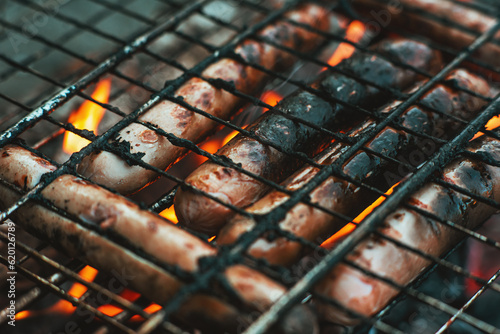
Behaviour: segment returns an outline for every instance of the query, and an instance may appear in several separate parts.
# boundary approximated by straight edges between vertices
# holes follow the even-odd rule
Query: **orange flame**
[[[113,317],[119,314],[123,311],[123,309],[117,306],[109,304],[104,305],[100,306],[96,309],[98,310],[104,314],[110,317]]]
[[[21,320],[28,317],[28,315],[29,317],[31,312],[26,310],[22,311],[21,311],[16,314],[15,317],[16,320]]]
[[[97,129],[99,123],[103,118],[105,111],[102,107],[93,102],[86,100],[80,107],[79,109],[71,114],[68,120],[76,129],[86,129],[95,132]],[[78,151],[87,145],[89,141],[69,131],[65,131],[65,134],[63,144],[63,149],[68,155]],[[91,96],[95,100],[102,103],[107,103],[108,101],[111,87],[111,79],[104,79],[99,82]]]
[[[218,138],[213,138],[206,141],[202,143],[199,147],[204,150],[212,154],[216,153],[221,147],[225,145],[233,138],[239,133],[236,129],[222,139]],[[268,90],[262,94],[261,99],[264,103],[274,106],[283,98],[280,94],[272,90]],[[208,160],[205,156],[197,155],[197,163],[200,164]],[[244,129],[247,126],[245,125],[241,127]]]
[[[71,313],[76,310],[76,306],[74,306],[68,301],[64,300],[60,300],[60,301],[51,307],[49,310],[62,313]],[[79,274],[85,281],[90,282],[94,280],[97,275],[98,271],[88,265],[82,269]],[[80,298],[87,290],[87,287],[79,283],[74,283],[68,292],[68,294],[76,298]]]
[[[226,145],[229,141],[233,139],[239,132],[237,130],[233,130],[229,135],[225,137],[222,143],[222,146]]]
[[[261,100],[265,103],[272,106],[276,106],[283,98],[280,94],[272,90],[262,93]]]
[[[363,219],[367,217],[371,212],[383,202],[384,202],[387,196],[393,193],[395,187],[401,183],[398,182],[385,192],[385,196],[380,197],[364,210],[355,218],[354,217],[353,222],[349,223],[336,233],[320,245],[325,248],[330,248],[343,237],[351,233]]]
[[[332,55],[328,61],[329,66],[335,66],[339,64],[343,60],[351,57],[355,50],[355,47],[349,43],[343,42],[338,47]],[[361,22],[356,20],[352,21],[346,31],[346,37],[345,39],[353,43],[359,42],[363,37],[366,30],[365,25]],[[322,69],[326,71],[326,68]]]
[[[160,305],[153,303],[147,307],[143,310],[147,313],[152,314],[156,312],[162,308]],[[145,320],[144,318],[138,315],[135,315],[129,320],[134,321],[141,321]]]
[[[120,307],[110,304],[105,304],[107,305],[102,305],[97,308],[99,311],[108,316],[113,317],[117,315],[123,311],[124,310]],[[140,294],[131,290],[127,289],[124,289],[120,294],[121,297],[129,301],[133,301],[137,300],[140,296]]]
[[[492,130],[500,126],[500,116],[495,116],[489,120],[485,127],[487,131],[488,130]],[[470,140],[473,140],[485,134],[481,132],[479,132],[475,134],[475,136]]]
[[[274,107],[275,106],[283,99],[283,96],[276,92],[277,91],[270,90],[268,91],[267,91],[262,94],[260,99],[265,103]],[[239,133],[237,130],[233,130],[230,134],[225,137],[222,142],[222,146],[224,146]],[[247,125],[241,127],[245,129]]]
[[[162,211],[159,215],[167,219],[173,223],[176,224],[178,223],[178,219],[175,213],[175,210],[173,204],[171,207]],[[214,235],[207,240],[210,242],[216,237]]]
[[[171,206],[171,207],[162,211],[159,215],[167,219],[173,223],[176,224],[178,223],[178,220],[175,213],[174,206]]]

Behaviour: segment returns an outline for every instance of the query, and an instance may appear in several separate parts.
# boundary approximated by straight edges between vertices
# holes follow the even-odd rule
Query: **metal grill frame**
[[[360,150],[375,154],[363,146],[387,125],[394,126],[394,120],[413,104],[431,88],[465,60],[470,61],[470,54],[491,39],[500,28],[498,24],[457,55],[440,73],[433,77],[422,87],[410,96],[404,96],[400,92],[390,91],[394,98],[405,98],[404,102],[378,123],[377,128],[355,143],[345,136],[322,128],[317,129],[339,140],[352,145],[346,154],[332,165],[320,166],[311,159],[295,154],[306,163],[322,169],[304,188],[292,193],[285,190],[280,185],[258,177],[219,157],[201,149],[193,143],[175,137],[150,124],[138,122],[137,118],[161,99],[168,99],[270,146],[281,149],[272,143],[266,142],[247,131],[228,122],[218,119],[190,106],[173,96],[176,89],[191,77],[199,77],[202,70],[212,63],[224,57],[234,57],[232,51],[236,45],[270,23],[280,18],[288,10],[298,5],[299,1],[290,1],[282,9],[272,12],[257,24],[239,33],[231,42],[221,48],[212,48],[208,45],[203,45],[213,54],[190,70],[178,66],[185,73],[159,92],[136,80],[131,81],[155,94],[142,107],[127,115],[107,105],[97,102],[81,91],[99,78],[108,73],[131,80],[112,69],[118,64],[134,53],[165,32],[173,29],[192,13],[199,13],[203,5],[212,1],[206,0],[197,2],[184,8],[169,20],[152,29],[125,46],[118,52],[100,64],[94,64],[96,68],[70,86],[64,87],[61,91],[16,124],[0,135],[0,146],[10,143],[27,128],[44,119],[93,141],[89,145],[74,155],[6,211],[0,214],[0,221],[4,221],[7,217],[29,200],[43,201],[39,194],[41,190],[60,175],[74,173],[75,165],[96,148],[114,150],[105,143],[119,131],[133,121],[144,125],[166,137],[175,145],[182,146],[219,164],[230,167],[251,176],[272,187],[288,194],[291,198],[266,216],[251,215],[245,211],[229,205],[186,184],[180,179],[146,164],[132,154],[125,157],[138,164],[229,207],[236,212],[253,218],[260,223],[238,245],[220,254],[217,265],[197,276],[197,281],[178,292],[177,296],[159,312],[152,316],[117,295],[110,294],[111,299],[126,310],[142,316],[147,319],[139,331],[146,334],[161,325],[167,331],[178,333],[183,331],[166,320],[189,295],[205,289],[209,282],[229,264],[242,259],[246,250],[252,243],[285,215],[289,209],[301,201],[321,210],[321,207],[306,200],[309,192],[331,175],[336,175],[383,196],[383,192],[367,184],[353,180],[341,172],[342,165]],[[484,111],[464,128],[453,140],[446,142],[434,156],[399,187],[349,236],[301,279],[275,305],[248,328],[246,333],[263,333],[292,306],[298,303],[305,297],[312,286],[364,238],[375,231],[386,216],[399,206],[404,205],[439,222],[463,232],[471,237],[500,249],[499,243],[404,203],[404,199],[432,178],[433,174],[463,150],[472,136],[480,130],[491,136],[495,134],[483,130],[484,124],[497,113],[500,101],[497,96]],[[125,117],[104,134],[96,137],[53,119],[48,115],[77,95],[98,104]],[[408,295],[450,314],[452,320],[459,319],[475,325],[486,332],[496,332],[498,330],[462,312],[478,295],[473,296],[462,309],[455,309],[429,296],[423,295],[412,287],[402,287],[390,281],[386,281]],[[478,280],[483,286],[479,294],[487,287],[500,292],[499,283],[493,283],[498,273],[486,281],[482,280],[442,259],[430,258],[437,265],[446,266],[459,274]],[[45,280],[19,266],[20,270],[49,287],[56,294],[75,303],[90,306],[69,296],[55,284],[61,280],[58,275]],[[79,282],[96,291],[105,291],[100,285],[83,281],[73,270],[45,258],[43,260],[74,280]],[[275,110],[272,106],[221,83],[204,79],[220,88],[242,97],[256,105]],[[153,212],[158,212],[172,205],[174,188],[149,207]],[[118,321],[90,308],[98,317],[106,320],[110,325],[126,332],[132,332]],[[380,321],[380,316],[366,321],[383,331],[394,332],[399,331]],[[31,257],[44,257],[37,251],[19,242],[20,249]],[[286,49],[304,59],[329,67],[317,59]],[[305,83],[294,81],[298,88],[320,94]],[[30,69],[0,55],[1,59],[25,71]],[[282,79],[286,77],[253,64],[247,64]],[[372,117],[377,117],[373,113],[355,106],[350,106]],[[496,207],[500,207],[499,203],[486,199],[476,198]],[[25,106],[2,95],[6,99],[27,110]],[[329,212],[348,221],[352,218]],[[358,49],[368,52],[363,46],[352,44]],[[347,42],[338,36],[334,36],[337,40]],[[0,261],[5,263],[6,259],[0,256]],[[429,137],[439,143],[439,138]],[[167,61],[153,54],[158,60]],[[455,54],[452,50],[446,49],[448,53]],[[79,27],[91,30],[90,26]],[[0,238],[6,239],[5,235],[0,234]],[[324,32],[317,32],[332,38]],[[454,189],[468,194],[462,189]],[[312,248],[318,246],[307,243]],[[411,251],[419,251],[406,247]],[[333,72],[338,70],[330,67]]]

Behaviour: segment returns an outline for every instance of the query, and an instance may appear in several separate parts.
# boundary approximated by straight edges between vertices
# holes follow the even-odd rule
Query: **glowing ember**
[[[236,130],[235,130],[229,134],[229,135],[225,137],[222,143],[222,146],[226,145],[229,141],[233,139],[239,132]]]
[[[105,305],[103,305],[97,308],[99,311],[108,316],[113,317],[117,315],[123,311],[123,309],[119,307],[109,304]]]
[[[97,310],[108,316],[113,317],[117,315],[123,311],[123,309],[117,306],[109,304],[108,304],[98,307]],[[120,296],[127,300],[132,302],[136,300],[140,297],[140,294],[131,290],[127,289],[124,289],[120,294]]]
[[[156,312],[162,308],[160,305],[153,303],[143,310],[147,313],[152,314]],[[135,315],[129,320],[134,321],[141,321],[145,320],[144,318],[138,315]]]
[[[260,99],[265,103],[272,106],[276,106],[278,102],[282,100],[283,98],[281,95],[274,91],[270,90],[263,93]]]
[[[172,205],[171,207],[162,211],[159,215],[167,219],[173,223],[176,224],[178,223],[178,220],[176,216],[174,206]],[[216,237],[214,235],[207,240],[210,242]]]
[[[102,107],[93,102],[86,100],[77,111],[71,114],[68,120],[75,128],[83,130],[84,129],[95,132],[97,129],[99,123],[103,118],[105,111]],[[64,152],[71,154],[78,151],[87,145],[89,141],[71,132],[66,131],[64,136],[63,147]],[[111,87],[111,79],[105,79],[98,83],[95,90],[92,94],[91,97],[95,100],[102,103],[107,103],[108,101]]]
[[[221,146],[223,145],[221,140],[219,139],[209,139],[200,145],[199,147],[205,151],[212,154],[216,153]],[[208,158],[197,154],[197,159],[199,165],[209,159]]]
[[[206,141],[202,143],[199,147],[204,150],[212,154],[216,153],[220,148],[226,144],[240,132],[234,130],[229,134],[225,137],[221,139],[219,138],[213,138]],[[270,90],[263,93],[260,99],[267,104],[274,106],[283,98],[281,95],[274,91]],[[196,159],[198,164],[201,164],[209,159],[203,156],[197,155]],[[244,129],[247,126],[245,125],[241,127]]]
[[[60,301],[51,307],[50,310],[51,311],[63,313],[71,313],[76,310],[76,306],[74,306],[68,301],[64,300],[60,300]],[[90,282],[94,280],[97,275],[98,271],[88,265],[82,269],[79,273],[83,280]],[[68,294],[76,298],[80,298],[87,290],[87,287],[79,283],[74,283],[68,292]]]
[[[342,238],[352,232],[361,221],[365,218],[377,207],[384,201],[388,195],[392,194],[396,186],[400,184],[400,182],[398,182],[389,189],[385,194],[386,196],[381,196],[369,206],[355,218],[354,217],[353,222],[349,223],[336,233],[320,245],[325,248],[330,248],[337,242]]]
[[[492,130],[500,126],[500,116],[495,116],[489,120],[485,127],[487,131],[488,130]],[[470,140],[473,140],[485,134],[481,132],[479,132],[475,134],[475,136]]]
[[[30,311],[22,311],[20,312],[15,315],[15,319],[18,320],[20,320],[26,318],[30,315]]]
[[[343,42],[338,47],[332,55],[328,61],[329,66],[334,66],[338,65],[341,61],[350,57],[355,52],[355,47],[349,43]],[[355,43],[359,42],[362,38],[366,30],[365,25],[361,22],[356,20],[351,22],[346,32],[346,40]],[[322,69],[326,71],[326,68]]]
[[[159,215],[167,219],[173,223],[176,224],[178,223],[178,220],[175,213],[174,206],[171,206],[171,207],[162,211]]]

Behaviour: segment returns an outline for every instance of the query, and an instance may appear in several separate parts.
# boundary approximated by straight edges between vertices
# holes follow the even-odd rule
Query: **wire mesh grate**
[[[488,106],[472,122],[457,118],[463,127],[460,133],[449,141],[414,131],[398,124],[399,117],[411,105],[420,105],[435,113],[440,111],[418,100],[438,83],[449,84],[443,81],[452,70],[469,62],[497,75],[495,68],[472,59],[471,55],[491,39],[499,29],[498,24],[461,52],[430,43],[431,47],[439,49],[450,56],[447,66],[436,75],[426,73],[391,59],[396,66],[415,71],[429,80],[416,91],[409,93],[380,86],[343,69],[332,66],[318,57],[293,50],[256,35],[259,30],[282,17],[285,12],[298,6],[298,1],[288,2],[283,8],[268,12],[268,8],[250,1],[239,1],[234,4],[254,13],[261,21],[246,28],[237,21],[227,22],[203,11],[212,1],[201,1],[181,7],[167,1],[157,1],[169,9],[157,16],[167,20],[153,19],[130,9],[137,2],[131,1],[123,7],[110,2],[91,1],[105,9],[92,16],[91,22],[98,22],[117,12],[148,27],[138,38],[120,38],[93,25],[75,21],[63,11],[54,16],[74,28],[53,42],[39,35],[35,39],[44,46],[41,52],[21,61],[2,53],[1,60],[9,66],[2,76],[6,81],[21,72],[29,74],[54,87],[29,100],[20,100],[0,90],[0,98],[29,114],[4,130],[0,138],[2,146],[32,132],[31,126],[49,122],[55,130],[43,133],[25,148],[46,153],[58,169],[43,178],[39,185],[29,191],[14,205],[1,213],[2,221],[33,200],[83,226],[85,222],[52,205],[40,195],[43,189],[62,174],[74,174],[75,166],[94,150],[108,150],[173,182],[172,186],[148,203],[151,210],[157,213],[172,206],[176,190],[181,187],[211,199],[237,213],[255,220],[258,224],[233,246],[222,248],[216,260],[202,267],[202,271],[192,274],[162,263],[126,241],[113,234],[102,236],[188,282],[160,311],[153,315],[146,313],[143,309],[96,284],[82,280],[77,274],[73,263],[63,265],[41,255],[39,251],[18,242],[18,249],[55,267],[65,278],[78,281],[95,293],[103,293],[126,312],[123,321],[107,316],[81,298],[77,300],[59,287],[61,276],[46,279],[18,264],[21,272],[61,297],[86,308],[112,327],[125,332],[135,332],[126,325],[127,317],[137,314],[146,319],[138,331],[145,334],[159,328],[167,332],[179,333],[183,332],[178,326],[171,323],[172,315],[189,296],[199,292],[214,294],[211,283],[216,280],[229,297],[236,293],[220,279],[220,273],[232,264],[241,263],[254,267],[281,282],[293,269],[270,265],[245,253],[253,243],[264,235],[272,234],[302,243],[308,249],[321,251],[317,244],[280,229],[277,224],[296,204],[303,203],[348,223],[354,218],[325,208],[309,199],[310,192],[333,175],[370,192],[374,197],[385,196],[386,200],[379,206],[334,250],[324,254],[315,266],[287,284],[291,289],[249,327],[247,333],[261,333],[267,330],[294,305],[298,304],[310,293],[312,288],[332,267],[341,262],[355,245],[372,233],[431,261],[434,269],[444,267],[459,275],[476,281],[484,288],[461,307],[452,306],[418,290],[418,285],[402,286],[363,268],[358,269],[403,291],[402,296],[415,299],[446,314],[450,318],[439,331],[444,331],[458,320],[490,334],[498,331],[495,327],[464,312],[486,289],[500,292],[495,274],[486,280],[444,258],[437,258],[376,233],[376,227],[412,193],[434,177],[435,173],[463,151],[472,136],[482,130],[487,121],[497,114],[499,99],[482,96],[464,89],[487,102]],[[349,147],[332,165],[320,165],[312,158],[289,150],[271,141],[265,140],[239,125],[213,116],[201,109],[192,106],[173,94],[187,80],[197,77],[255,106],[280,113],[278,108],[222,82],[203,77],[202,69],[227,56],[267,74],[279,82],[284,82],[334,103],[345,105],[378,122],[373,130],[354,140],[345,134],[281,113],[281,115],[310,127]],[[186,183],[183,178],[145,163],[137,156],[109,143],[118,131],[132,123],[141,124],[178,146],[216,163],[244,174],[288,196],[288,200],[266,215],[253,214]],[[291,191],[276,182],[253,173],[216,154],[210,153],[197,144],[164,131],[156,125],[139,121],[138,117],[162,99],[169,100],[193,112],[213,120],[228,129],[234,130],[318,169],[317,175],[299,190]],[[287,73],[280,73],[246,61],[234,54],[234,47],[249,37],[294,55],[297,59],[355,79],[364,84],[386,92],[389,98],[404,101],[387,115],[382,116],[367,108],[362,108],[328,96],[302,79],[289,78]],[[360,151],[408,169],[412,165],[369,148],[367,144],[388,125],[420,138],[433,140],[442,147],[424,165],[412,170],[413,175],[407,179],[389,196],[376,185],[350,177],[342,171],[342,166]],[[57,113],[71,104],[75,96],[98,104],[114,115],[106,132],[98,136],[76,129]],[[105,74],[123,82],[123,86],[113,90],[111,101],[118,99],[135,87],[144,91],[147,96],[130,111],[110,104],[99,102],[83,91]],[[40,71],[33,65],[56,49],[86,64],[86,75],[77,74],[78,81],[68,85],[72,78],[54,78]],[[83,30],[109,40],[115,44],[109,53],[96,61],[63,46]],[[70,131],[91,141],[89,145],[62,163],[54,162],[46,147],[65,132]],[[140,56],[160,63],[165,72],[178,71],[164,88],[149,82],[146,76],[136,73],[127,73],[127,63],[141,63]],[[203,60],[193,60],[193,67],[180,63],[188,55],[179,48],[166,57],[153,44],[169,34],[169,38],[182,40],[183,44],[204,49]],[[499,242],[482,234],[445,220],[416,206],[406,205],[411,209],[437,222],[461,231],[471,238],[499,249]],[[214,24],[204,35],[191,35],[176,28],[194,15],[198,15]],[[366,324],[382,332],[404,332],[383,319],[389,308],[374,317],[363,319]],[[374,57],[386,57],[338,34],[316,31],[327,39],[352,44],[361,52],[373,53]],[[500,206],[495,200],[475,196],[466,189],[459,189],[443,181],[436,181],[442,185],[494,207]],[[229,37],[225,43],[212,44],[210,38],[224,29]],[[1,18],[0,23],[10,30],[19,32],[23,29]],[[21,5],[40,12],[42,7],[29,1],[19,1]],[[313,297],[343,308],[338,302],[313,294]],[[58,89],[62,89],[44,103],[39,103]],[[478,3],[474,8],[483,10],[485,5]],[[431,268],[426,275],[433,275]],[[4,241],[7,235],[0,234]]]

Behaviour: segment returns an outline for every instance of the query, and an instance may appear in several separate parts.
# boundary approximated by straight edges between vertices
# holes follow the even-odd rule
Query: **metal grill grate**
[[[377,196],[384,196],[384,192],[372,184],[358,181],[343,173],[340,168],[360,150],[394,163],[410,167],[404,162],[373,151],[365,145],[387,126],[397,127],[397,119],[410,105],[419,104],[418,100],[436,84],[442,82],[447,75],[466,61],[494,75],[499,73],[494,67],[472,58],[472,53],[490,40],[500,28],[500,23],[476,39],[471,46],[460,52],[426,41],[432,47],[441,51],[450,59],[445,67],[435,76],[396,62],[400,66],[415,70],[430,80],[411,95],[382,87],[327,64],[316,55],[308,55],[277,45],[272,45],[293,54],[303,61],[353,77],[366,84],[382,90],[394,99],[404,99],[402,103],[382,119],[373,111],[351,105],[347,106],[379,121],[374,129],[355,141],[343,134],[322,127],[316,128],[323,134],[351,146],[333,165],[324,166],[303,155],[287,151],[275,143],[266,141],[238,125],[212,116],[174,96],[175,90],[192,77],[199,77],[259,107],[276,110],[273,106],[221,83],[202,77],[201,71],[219,59],[236,56],[232,53],[236,45],[247,38],[263,39],[255,35],[260,29],[281,18],[289,10],[298,6],[301,1],[289,1],[279,9],[271,11],[262,4],[244,0],[235,2],[234,6],[252,13],[248,22],[225,22],[203,10],[214,1],[196,1],[182,6],[175,2],[157,0],[162,10],[156,19],[133,9],[139,1],[129,1],[124,5],[112,2],[89,1],[100,9],[84,25],[61,11],[53,16],[71,27],[54,42],[38,34],[32,39],[43,46],[41,51],[21,61],[10,55],[0,54],[0,59],[7,67],[0,75],[4,81],[23,71],[45,83],[39,95],[23,101],[0,90],[0,98],[10,104],[6,119],[12,120],[0,135],[0,147],[20,138],[29,138],[33,126],[43,122],[51,123],[55,130],[47,132],[25,147],[38,154],[38,150],[53,158],[47,149],[66,129],[92,141],[89,145],[58,166],[57,170],[49,174],[33,189],[28,192],[15,204],[0,215],[2,222],[30,200],[38,201],[52,210],[85,226],[85,222],[51,205],[40,196],[41,191],[60,175],[75,174],[75,166],[96,149],[110,150],[146,169],[153,170],[176,185],[149,204],[149,209],[157,213],[173,205],[173,196],[180,185],[209,198],[242,215],[253,218],[259,224],[231,247],[224,248],[213,262],[199,273],[188,273],[161,263],[122,240],[116,240],[111,236],[103,236],[190,282],[166,305],[153,316],[142,310],[147,301],[131,302],[101,285],[84,281],[76,272],[84,266],[75,261],[63,264],[41,254],[42,248],[34,248],[17,241],[16,248],[26,255],[17,266],[19,273],[37,282],[37,287],[24,296],[21,307],[26,307],[49,291],[94,313],[105,325],[131,334],[136,330],[128,327],[127,319],[136,314],[146,319],[140,326],[139,332],[148,333],[158,329],[173,333],[185,332],[170,321],[172,315],[186,299],[194,293],[206,290],[225,268],[234,263],[244,263],[268,274],[279,281],[290,272],[290,268],[269,266],[244,254],[249,246],[268,231],[293,239],[293,235],[276,228],[277,224],[296,203],[302,202],[349,222],[353,218],[323,208],[307,198],[311,191],[330,176],[335,175],[370,191]],[[223,166],[230,167],[288,195],[289,199],[267,215],[255,215],[227,203],[184,182],[183,178],[148,165],[132,154],[128,154],[107,144],[117,132],[133,122],[144,125],[174,143]],[[407,179],[339,245],[299,279],[274,306],[263,314],[247,329],[246,333],[264,333],[294,305],[303,301],[311,292],[312,287],[362,240],[375,231],[385,218],[399,206],[404,205],[440,223],[462,231],[471,238],[500,250],[499,242],[403,202],[408,196],[434,177],[435,173],[463,151],[472,136],[480,130],[495,138],[495,133],[483,130],[484,124],[498,113],[499,99],[483,97],[489,104],[472,122],[461,121],[463,130],[450,141],[418,133],[411,134],[441,144],[439,151]],[[293,192],[274,182],[256,175],[225,159],[201,149],[200,145],[180,139],[152,125],[136,120],[162,99],[167,99],[280,151],[292,155],[310,165],[320,168],[320,172],[301,189]],[[462,311],[480,295],[474,295],[465,305],[452,306],[420,291],[418,285],[402,286],[359,267],[367,275],[376,277],[403,291],[402,295],[377,316],[364,320],[366,332],[371,326],[382,332],[403,332],[385,321],[384,317],[402,296],[415,299],[449,316],[450,321],[443,325],[442,332],[459,320],[487,333],[496,333],[499,329]],[[75,129],[56,114],[77,96],[96,103],[117,116],[107,131],[97,137]],[[125,82],[122,88],[114,90],[111,101],[125,94],[130,87],[138,87],[151,95],[130,112],[109,104],[99,103],[83,91],[94,82],[107,74]],[[135,77],[121,71],[122,66],[138,53],[179,72],[164,88],[151,86],[140,76]],[[148,47],[168,32],[190,45],[196,45],[207,53],[191,68],[180,63],[186,55],[181,46],[167,57]],[[55,50],[73,57],[85,65],[68,77],[53,77],[33,65]],[[110,41],[109,51],[94,60],[64,45],[81,32],[91,33]],[[435,265],[423,275],[421,281],[439,267],[448,268],[458,276],[471,278],[487,289],[500,292],[496,274],[487,280],[478,277],[466,269],[449,261],[447,257],[439,259],[403,245],[399,245],[432,261]],[[96,27],[97,23],[118,12],[142,26],[128,36],[122,37]],[[293,85],[335,103],[347,104],[328,96],[299,79],[236,59],[267,73],[275,80]],[[116,317],[108,317],[86,300],[93,293],[103,293],[124,310]],[[213,29],[194,36],[177,29],[193,15],[198,15],[214,24]],[[58,273],[47,278],[22,266],[30,258],[39,259]],[[89,292],[77,300],[60,287],[68,279],[89,287]],[[226,43],[214,45],[204,40],[225,29],[230,37]],[[498,208],[500,204],[492,200],[475,196],[463,189],[454,189],[473,198]],[[23,28],[0,17],[0,24],[11,31],[21,32]],[[329,40],[351,43],[337,34],[315,31]],[[30,1],[23,1],[18,4],[40,13],[43,7]],[[485,2],[467,4],[481,11],[490,8]],[[313,250],[319,250],[318,245],[305,240],[295,239]],[[359,51],[373,52],[361,45],[354,44]],[[420,36],[396,31],[416,39]],[[0,238],[8,241],[7,235],[1,231]],[[343,308],[337,301],[326,301]],[[7,258],[2,256],[0,262],[7,264]],[[255,17],[259,18],[258,23],[251,24]],[[20,109],[22,120],[16,119]],[[389,242],[395,241],[379,234]]]

